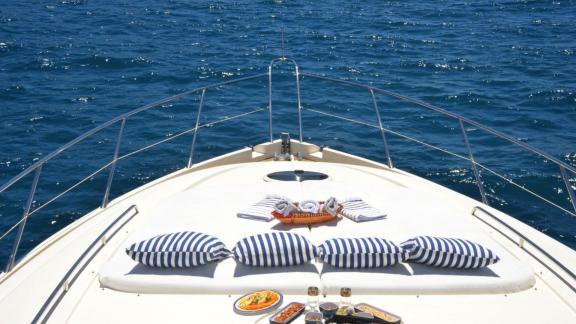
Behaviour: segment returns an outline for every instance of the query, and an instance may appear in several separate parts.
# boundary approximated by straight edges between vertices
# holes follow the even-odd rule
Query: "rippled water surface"
[[[424,100],[493,127],[538,148],[571,165],[576,165],[576,6],[573,1],[373,1],[362,3],[302,1],[42,1],[4,1],[0,7],[0,180],[2,184],[56,148],[113,117],[147,103],[200,86],[267,71],[268,61],[281,55],[281,29],[285,35],[285,53],[296,60],[303,71],[362,82]],[[467,127],[476,159],[491,170],[514,179],[518,184],[567,210],[573,210],[557,167],[471,126]],[[67,151],[43,167],[32,211],[110,161],[119,126],[115,125]],[[576,224],[574,216],[556,209],[484,170],[482,174],[490,203],[576,249]],[[379,94],[377,98],[386,128],[466,156],[458,123],[431,111]],[[391,156],[396,166],[428,178],[478,199],[479,195],[468,162],[389,134]],[[100,204],[108,169],[88,179],[55,202],[34,213],[27,224],[20,256],[51,234]],[[199,98],[196,94],[128,119],[120,152],[121,156],[194,127]],[[120,161],[113,184],[111,198],[187,164],[191,135],[185,135]],[[379,132],[307,111],[303,114],[305,139],[380,161],[385,161]],[[376,124],[369,92],[302,77],[302,106]],[[267,115],[264,110],[250,116],[200,129],[195,157],[196,161],[267,140]],[[267,81],[263,79],[206,91],[202,124],[267,106]],[[285,130],[297,135],[295,88],[291,67],[286,65],[274,70],[274,136]],[[31,174],[0,195],[0,232],[4,232],[20,219],[32,179]],[[0,240],[0,264],[6,262],[15,232]],[[569,174],[572,187],[576,185],[575,174]]]

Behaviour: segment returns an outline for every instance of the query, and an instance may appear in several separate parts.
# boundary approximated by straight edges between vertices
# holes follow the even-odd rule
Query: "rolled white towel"
[[[342,207],[341,214],[350,219],[356,222],[360,222],[378,220],[383,219],[387,216],[383,212],[371,206],[359,198],[348,198],[341,203]]]
[[[298,210],[298,207],[289,199],[287,197],[276,202],[274,206],[275,211],[283,215],[283,216],[287,216],[292,212]]]
[[[339,206],[337,199],[335,197],[332,197],[328,198],[322,208],[323,211],[330,214],[334,216],[336,216]]]
[[[318,201],[312,200],[305,200],[301,202],[300,201],[299,208],[302,212],[314,213],[318,213],[320,210],[320,205]]]
[[[276,203],[281,200],[288,199],[284,197],[277,195],[267,195],[261,200],[257,202],[237,213],[237,217],[242,218],[256,220],[265,221],[269,221],[274,219],[272,212]]]

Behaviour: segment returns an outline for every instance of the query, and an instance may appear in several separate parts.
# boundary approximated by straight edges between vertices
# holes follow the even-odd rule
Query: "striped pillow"
[[[196,266],[219,260],[227,257],[230,253],[219,239],[206,234],[195,232],[186,231],[168,234],[159,235],[132,245],[126,249],[126,253],[134,260],[147,266],[169,268],[179,268]]]
[[[478,244],[467,240],[450,238],[445,238],[425,236],[418,236],[400,244],[405,250],[409,251],[409,261],[424,264],[441,267],[446,267],[464,269],[472,269],[484,267],[497,262],[500,260],[492,251]]]
[[[387,240],[373,237],[365,238],[336,238],[325,241],[319,248],[320,259],[324,262],[339,268],[378,268],[395,265],[406,260],[408,255],[402,248]]]
[[[251,236],[244,238],[237,242],[232,251],[233,257],[240,263],[251,266],[266,267],[289,266],[303,264],[312,260],[317,256],[316,247],[309,242],[306,238],[301,235],[288,232],[270,232]]]

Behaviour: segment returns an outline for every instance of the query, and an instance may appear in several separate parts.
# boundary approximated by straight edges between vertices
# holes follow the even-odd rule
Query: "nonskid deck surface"
[[[327,292],[321,300],[338,301],[337,291],[339,280],[350,280],[356,302],[367,302],[401,315],[406,323],[423,323],[517,322],[540,323],[548,321],[552,313],[556,322],[576,322],[575,311],[558,295],[542,273],[543,269],[533,262],[519,249],[470,215],[470,211],[477,202],[401,171],[331,163],[290,161],[286,162],[261,162],[226,165],[193,172],[182,172],[114,202],[107,212],[85,221],[85,229],[71,234],[47,247],[44,254],[30,261],[30,265],[1,288],[0,311],[10,310],[16,322],[30,322],[31,311],[40,307],[65,268],[81,248],[82,244],[99,231],[114,217],[134,203],[140,212],[92,261],[49,319],[55,323],[67,321],[75,323],[100,322],[155,322],[168,319],[236,323],[253,323],[258,317],[242,317],[233,312],[232,303],[242,293],[261,287],[284,290],[286,301],[305,301],[305,288],[312,283],[321,287]],[[492,274],[479,272],[469,276],[401,268],[404,274],[367,273],[345,277],[351,273],[326,272],[322,279],[322,267],[317,265],[303,273],[265,272],[256,273],[237,267],[231,259],[212,267],[202,276],[193,277],[184,272],[160,273],[136,266],[122,250],[133,241],[172,231],[200,229],[220,238],[230,247],[243,236],[279,228],[275,221],[266,223],[235,218],[235,212],[258,200],[268,193],[283,194],[297,200],[309,198],[324,199],[328,196],[361,196],[388,214],[387,219],[371,223],[356,224],[347,219],[324,226],[290,229],[307,236],[315,245],[330,237],[382,236],[398,243],[415,235],[465,236],[469,239],[482,242],[508,259],[513,258],[512,267],[517,266],[519,271],[504,271],[511,279],[503,286],[493,285],[489,281],[505,283],[507,278],[502,269],[495,268]],[[331,179],[320,182],[264,182],[264,175],[274,171],[296,169],[321,171],[330,175]],[[106,288],[108,279],[117,280],[131,271],[135,280],[122,287]],[[397,281],[387,280],[375,282],[379,275],[403,278]]]

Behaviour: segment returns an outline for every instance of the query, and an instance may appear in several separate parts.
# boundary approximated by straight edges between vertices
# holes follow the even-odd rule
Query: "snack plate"
[[[308,324],[322,324],[323,314],[319,312],[315,311],[310,311],[312,312],[308,312],[305,317],[305,323]]]
[[[334,316],[333,316],[327,320],[327,323],[369,323],[392,324],[400,323],[395,321],[395,320],[400,318],[392,314],[370,305],[362,303],[357,305],[353,307],[348,307],[344,306],[339,308]],[[383,316],[381,317],[375,316],[370,312],[365,311],[363,310],[368,309],[374,313],[378,312]],[[394,322],[387,321],[383,318],[389,318],[394,320]],[[359,309],[358,307],[362,307],[363,309]]]
[[[292,302],[287,305],[275,313],[270,317],[269,322],[272,324],[286,324],[291,322],[304,312],[305,308],[305,305],[301,303],[297,302]],[[294,313],[285,320],[283,321],[277,321],[274,319],[292,305],[300,306],[300,310]]]
[[[370,323],[389,324],[389,322],[383,320],[376,317],[372,318],[374,319],[370,319],[349,315],[334,315],[334,316],[326,322],[331,323],[353,323],[351,324],[358,323]]]
[[[383,321],[383,323],[393,324],[397,324],[401,323],[401,317],[399,316],[371,305],[369,304],[364,303],[360,303],[355,306],[356,309],[373,314],[375,318]],[[385,318],[378,316],[373,311],[381,313],[385,315]],[[372,312],[369,311],[371,308]]]
[[[240,297],[234,302],[233,306],[234,312],[240,315],[257,315],[266,313],[278,307],[282,304],[283,299],[283,295],[279,292],[275,290],[269,289],[265,289],[273,292],[277,294],[279,297],[277,301],[271,305],[257,310],[245,310],[238,307],[238,304],[241,299],[257,292],[263,291],[265,290],[260,290],[251,292],[244,295]]]

